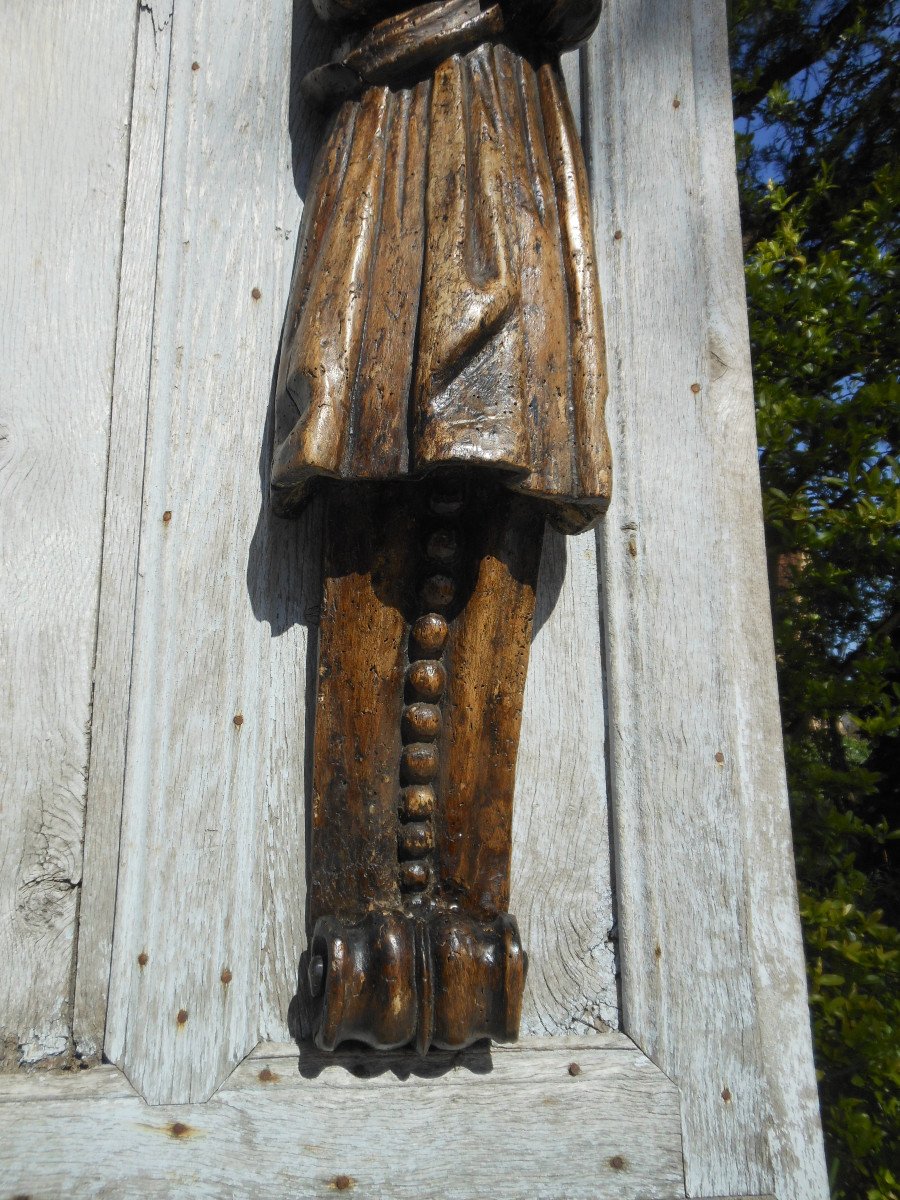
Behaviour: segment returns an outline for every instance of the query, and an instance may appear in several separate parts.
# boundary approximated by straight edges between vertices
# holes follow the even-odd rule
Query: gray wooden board
[[[546,541],[515,808],[513,904],[533,957],[523,1018],[526,1032],[593,1033],[588,1072],[560,1080],[549,1050],[498,1050],[488,1076],[461,1067],[436,1080],[296,1075],[282,1049],[283,1080],[262,1086],[258,1053],[229,1075],[261,1036],[283,1042],[303,937],[305,776],[319,578],[318,508],[293,525],[267,516],[264,427],[316,123],[289,99],[289,81],[321,56],[303,4],[263,0],[249,8],[221,0],[87,1],[76,25],[61,8],[12,3],[3,13],[13,132],[4,183],[14,197],[4,341],[3,562],[6,685],[12,710],[0,877],[0,936],[14,989],[1,1008],[14,1059],[39,1060],[67,1050],[98,577],[103,550],[75,1010],[76,1045],[91,1059],[104,1047],[146,1097],[167,1103],[216,1097],[207,1108],[145,1109],[115,1069],[4,1080],[24,1101],[18,1136],[46,1139],[61,1188],[69,1160],[88,1179],[98,1118],[133,1175],[160,1161],[159,1195],[177,1194],[186,1153],[213,1185],[238,1169],[237,1141],[266,1149],[261,1103],[285,1148],[292,1122],[321,1120],[329,1139],[294,1140],[281,1184],[268,1181],[255,1158],[237,1187],[262,1194],[297,1177],[312,1195],[346,1173],[375,1194],[398,1195],[395,1110],[422,1140],[479,1116],[484,1130],[461,1194],[671,1197],[673,1092],[663,1075],[603,1027],[618,1022],[603,729],[608,714],[625,1029],[680,1089],[687,1193],[821,1200],[827,1193],[809,1041],[765,582],[729,104],[724,9],[720,0],[609,0],[592,47],[567,61],[589,150],[611,370],[615,502],[600,536]],[[653,1104],[666,1106],[659,1141],[646,1136],[643,1189],[619,1171],[606,1192],[597,1146],[631,1146]],[[168,1136],[146,1116],[175,1112],[207,1136]],[[429,1160],[408,1150],[409,1174],[409,1194],[429,1194]],[[352,1132],[358,1112],[382,1157],[369,1169]],[[448,1142],[439,1161],[450,1171],[460,1148]],[[507,1104],[528,1134],[507,1133]],[[605,578],[598,614],[597,555]]]
[[[584,1033],[619,1022],[615,955],[610,936],[613,925],[605,766],[605,745],[595,537],[591,532],[569,539],[548,529],[545,539],[536,603],[536,628],[527,680],[514,805],[511,910],[516,916],[530,957],[521,1027],[524,1034]]]
[[[155,283],[172,0],[168,6],[140,7],[130,119],[128,178],[116,331],[116,347],[104,529],[104,548],[95,663],[89,775],[73,1030],[79,1055],[98,1060],[103,1048],[113,931],[134,622]]]
[[[118,0],[83,0],[76,15],[70,6],[7,0],[0,9],[0,106],[2,110],[0,192],[2,282],[0,288],[0,686],[3,714],[0,781],[0,1063],[7,1067],[68,1053],[70,1039],[72,974],[79,889],[82,877],[82,844],[109,422],[136,7]]]
[[[784,777],[765,567],[733,151],[724,4],[717,0],[609,0],[588,56],[587,129],[611,368],[610,426],[615,472],[612,507],[599,536],[604,579],[615,861],[623,995],[623,1028],[681,1089],[687,1194],[776,1193],[792,1200],[823,1200],[828,1195],[813,1069]]]
[[[315,136],[307,113],[289,127],[288,82],[322,52],[285,0],[239,13],[219,0],[168,0],[167,7],[141,11],[121,309],[133,319],[120,331],[121,419],[115,428],[110,470],[118,488],[110,506],[103,580],[105,617],[98,657],[97,719],[87,850],[97,869],[86,894],[77,1000],[79,1047],[94,1055],[106,1023],[105,1050],[149,1100],[206,1099],[260,1036],[284,1038],[302,942],[305,899],[303,810],[309,717],[306,706],[319,597],[319,520],[315,506],[298,525],[274,521],[266,512],[264,426],[300,206]],[[587,1032],[618,1021],[614,956],[606,937],[612,924],[595,543],[591,536],[566,544],[551,535],[542,572],[539,617],[524,723],[516,814],[515,905],[533,956],[523,1029],[538,1032]]]
[[[342,1189],[357,1197],[389,1197],[393,1200],[481,1200],[485,1196],[570,1200],[671,1200],[684,1197],[677,1092],[667,1079],[625,1039],[607,1042],[600,1036],[579,1042],[555,1038],[538,1045],[431,1056],[426,1075],[413,1055],[336,1054],[298,1060],[295,1047],[261,1046],[205,1105],[151,1107],[124,1091],[120,1073],[102,1066],[65,1081],[36,1101],[34,1081],[27,1081],[19,1096],[12,1078],[0,1090],[0,1167],[5,1190],[35,1196],[245,1197],[326,1196]]]
[[[261,1020],[260,970],[264,954],[265,853],[269,799],[282,790],[293,808],[277,899],[302,913],[302,847],[306,628],[302,617],[319,569],[314,557],[303,563],[302,526],[281,537],[277,560],[271,563],[259,462],[289,267],[297,214],[287,130],[291,16],[289,0],[238,8],[225,0],[178,0],[172,11],[159,237],[153,307],[146,447],[136,447],[144,472],[121,839],[105,1050],[149,1100],[205,1100],[258,1040]],[[140,34],[157,40],[158,27],[145,21]]]

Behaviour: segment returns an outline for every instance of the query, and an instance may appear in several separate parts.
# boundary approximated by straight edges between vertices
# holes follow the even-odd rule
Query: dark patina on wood
[[[316,1043],[325,1050],[354,1039],[379,1047],[460,1048],[480,1038],[516,1039],[527,961],[508,903],[515,766],[544,520],[572,533],[591,526],[608,506],[611,464],[603,420],[605,377],[602,319],[583,159],[559,71],[558,53],[588,35],[599,14],[599,0],[439,1],[396,13],[400,5],[359,0],[319,0],[319,14],[350,29],[343,54],[308,77],[307,90],[338,105],[312,181],[282,345],[272,480],[275,511],[290,516],[318,489],[326,494],[325,581],[320,629],[310,854],[310,946],[307,984]]]

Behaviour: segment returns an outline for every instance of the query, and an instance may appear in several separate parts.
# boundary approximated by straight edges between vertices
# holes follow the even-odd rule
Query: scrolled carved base
[[[373,912],[354,925],[327,915],[315,923],[307,982],[312,1002],[314,1040],[321,1050],[332,1050],[346,1040],[359,1041],[383,1050],[412,1045],[423,1055],[432,1047],[456,1050],[486,1037],[503,1043],[517,1040],[527,962],[514,918],[505,913],[490,921],[480,921],[463,913],[437,910],[428,915],[412,915],[401,911]]]

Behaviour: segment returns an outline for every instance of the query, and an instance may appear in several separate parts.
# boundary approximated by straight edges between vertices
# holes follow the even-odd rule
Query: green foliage
[[[900,176],[896,155],[896,15],[892,3],[842,3],[838,0],[783,0],[764,6],[737,0],[732,17],[739,160],[764,503],[787,759],[816,1051],[833,1193],[836,1200],[900,1200],[900,831],[900,492],[898,460],[900,350],[896,253]]]

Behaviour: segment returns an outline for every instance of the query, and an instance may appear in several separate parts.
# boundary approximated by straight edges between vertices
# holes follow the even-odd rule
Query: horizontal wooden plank
[[[634,1047],[603,1046],[600,1039],[555,1039],[552,1047],[473,1048],[460,1054],[430,1055],[424,1063],[413,1055],[361,1053],[285,1057],[280,1045],[253,1052],[207,1104],[152,1107],[114,1090],[123,1077],[112,1067],[99,1067],[68,1080],[53,1093],[0,1105],[0,1130],[5,1188],[9,1193],[98,1196],[110,1193],[160,1197],[312,1197],[351,1189],[354,1196],[415,1200],[438,1195],[444,1200],[481,1200],[485,1196],[523,1200],[673,1200],[684,1196],[677,1091]],[[36,1080],[4,1080],[3,1093],[33,1089]],[[97,1153],[97,1135],[102,1129],[103,1151]]]

